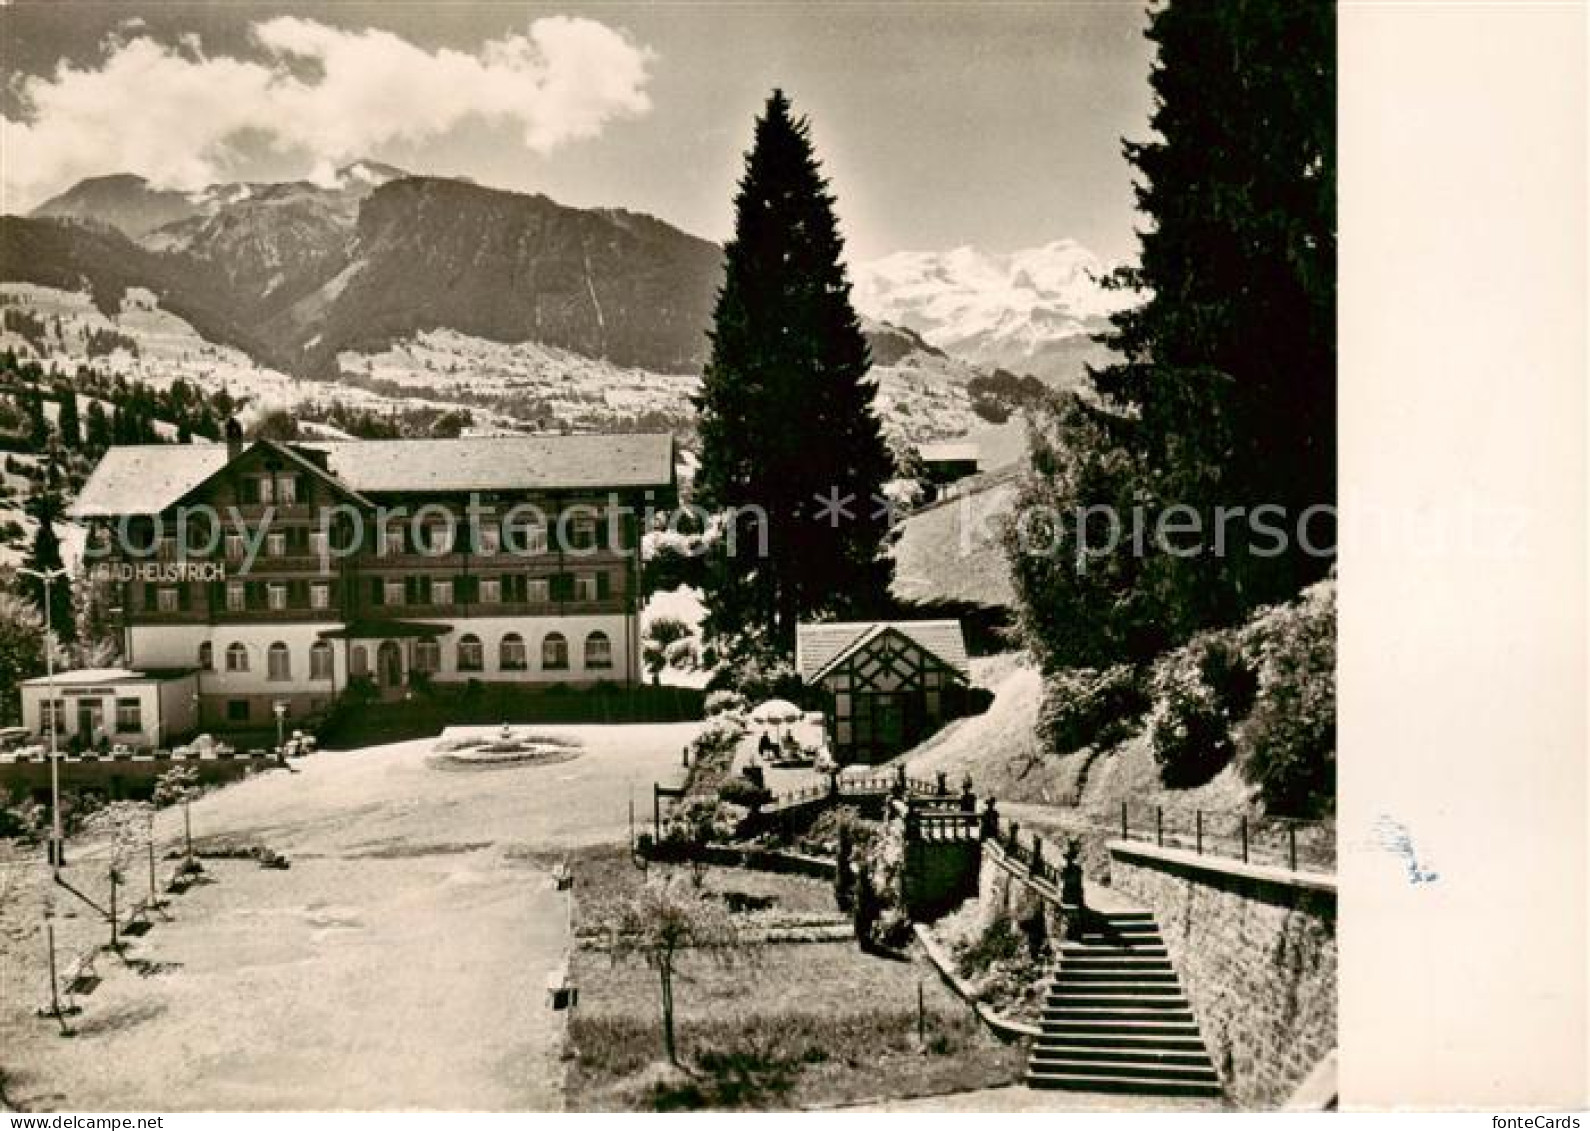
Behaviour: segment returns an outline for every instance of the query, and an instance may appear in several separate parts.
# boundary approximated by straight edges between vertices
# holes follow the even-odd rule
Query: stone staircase
[[[1030,1087],[1094,1092],[1220,1097],[1221,1085],[1156,923],[1148,911],[1121,911],[1094,915],[1079,940],[1063,943],[1059,964],[1042,1014],[1041,1031],[1030,1052],[1027,1080]]]

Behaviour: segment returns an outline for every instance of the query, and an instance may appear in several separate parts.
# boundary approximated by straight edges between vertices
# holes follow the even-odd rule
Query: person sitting
[[[758,745],[758,756],[764,760],[777,755],[778,747],[768,731],[764,729],[761,733]]]

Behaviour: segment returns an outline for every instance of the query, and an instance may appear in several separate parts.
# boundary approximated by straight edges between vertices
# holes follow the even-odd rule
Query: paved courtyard
[[[193,806],[194,833],[268,845],[291,858],[288,871],[266,871],[250,861],[213,861],[206,866],[217,881],[174,898],[171,917],[131,945],[136,970],[105,954],[97,963],[105,982],[85,998],[70,1040],[30,1015],[36,998],[31,971],[8,971],[0,1024],[7,1095],[32,1110],[423,1109],[549,1110],[561,1107],[560,1021],[545,1002],[545,979],[565,960],[566,897],[554,891],[548,871],[567,847],[625,839],[632,795],[638,820],[649,814],[651,782],[678,776],[681,751],[697,724],[670,725],[530,728],[583,743],[577,758],[549,764],[462,768],[437,763],[433,740],[318,755],[212,794]],[[176,843],[181,814],[168,810],[157,826],[162,843]],[[91,849],[72,858],[77,868],[93,868]]]

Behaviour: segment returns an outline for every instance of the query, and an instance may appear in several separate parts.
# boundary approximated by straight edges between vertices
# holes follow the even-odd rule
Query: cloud
[[[597,137],[609,122],[649,112],[648,67],[655,55],[622,32],[592,20],[559,16],[537,19],[522,33],[487,41],[477,51],[429,50],[379,28],[352,32],[303,18],[279,17],[252,26],[260,58],[208,57],[192,35],[175,47],[159,43],[129,21],[104,43],[101,63],[81,69],[62,61],[52,74],[24,77],[14,84],[23,111],[2,121],[4,209],[17,212],[89,175],[133,171],[162,186],[191,189],[225,179],[244,137],[263,140],[283,152],[301,152],[320,171],[391,142],[422,142],[442,136],[472,117],[514,126],[529,149],[542,155],[570,142]]]

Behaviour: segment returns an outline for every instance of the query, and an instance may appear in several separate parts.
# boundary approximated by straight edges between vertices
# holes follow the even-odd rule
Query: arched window
[[[245,645],[240,642],[235,642],[226,649],[226,671],[231,672],[247,672],[249,668],[248,655]]]
[[[553,670],[567,669],[569,663],[567,639],[560,633],[554,632],[544,638],[542,645],[542,668]]]
[[[198,665],[201,670],[208,671],[214,671],[213,644],[206,640],[200,644],[198,650]]]
[[[363,677],[369,675],[369,664],[367,648],[363,645],[356,645],[351,649],[350,662],[350,674],[354,677]]]
[[[584,648],[584,664],[587,669],[607,669],[613,666],[611,642],[605,632],[595,631],[586,636]]]
[[[321,640],[312,645],[310,651],[310,678],[316,680],[329,680],[333,678],[334,663],[333,650],[329,642]]]
[[[290,652],[287,645],[281,641],[270,644],[267,654],[268,666],[267,676],[270,681],[285,681],[291,678]]]
[[[439,643],[433,639],[420,639],[415,642],[413,656],[414,669],[419,672],[429,674],[437,672],[441,665],[441,652]]]
[[[509,633],[503,637],[500,643],[500,669],[507,671],[522,671],[528,669],[528,652],[523,638],[518,633]]]
[[[483,647],[479,638],[470,634],[461,637],[458,642],[458,661],[457,665],[459,671],[483,671]]]

